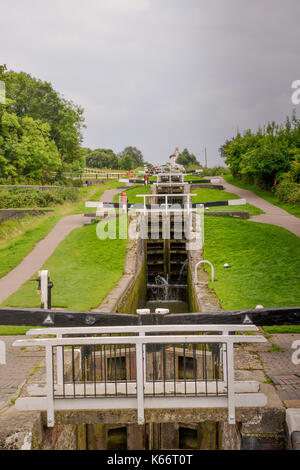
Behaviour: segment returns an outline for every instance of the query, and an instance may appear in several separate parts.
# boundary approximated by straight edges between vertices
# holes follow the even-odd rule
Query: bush
[[[283,179],[276,187],[276,191],[275,193],[276,197],[279,201],[288,203],[289,204],[295,204],[293,205],[300,203],[300,184],[293,182],[288,179]]]
[[[45,207],[54,206],[62,204],[66,201],[75,201],[79,199],[79,192],[74,188],[67,188],[48,190],[43,191],[34,189],[27,189],[0,190],[0,209],[19,208],[24,208]]]

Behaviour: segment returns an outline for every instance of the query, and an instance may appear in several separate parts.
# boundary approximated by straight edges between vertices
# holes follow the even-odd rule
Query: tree
[[[129,146],[123,150],[123,151],[118,154],[119,159],[127,155],[129,155],[131,156],[134,163],[133,164],[133,168],[136,168],[144,165],[144,161],[143,156],[141,151],[135,147]]]
[[[290,182],[290,187],[294,195],[296,186],[299,182],[300,136],[300,122],[294,113],[291,118],[287,117],[284,125],[278,125],[274,122],[269,123],[262,128],[259,128],[257,132],[253,132],[249,129],[242,134],[238,132],[236,136],[224,143],[220,149],[221,155],[229,166],[232,174],[246,182],[252,183],[258,186],[268,189],[272,188],[285,179],[284,190],[285,195]]]
[[[191,167],[189,166],[194,165],[201,166],[197,159],[195,155],[190,153],[187,149],[184,149],[180,154],[176,161],[176,163],[183,165],[186,168]]]
[[[19,181],[27,180],[45,182],[51,179],[51,172],[60,170],[62,164],[58,150],[55,143],[50,136],[50,126],[47,124],[27,116],[20,118],[15,114],[4,111],[1,116],[0,125],[0,176],[3,178],[10,178]]]
[[[129,171],[134,169],[136,166],[136,162],[132,156],[133,155],[127,154],[123,156],[122,156],[119,161],[120,168],[123,170]]]
[[[82,136],[81,131],[84,121],[82,108],[76,105],[71,101],[64,98],[56,91],[52,87],[51,83],[42,81],[33,77],[29,74],[24,72],[17,73],[12,71],[7,71],[5,66],[0,67],[0,79],[5,82],[8,103],[6,107],[7,112],[14,114],[21,118],[27,116],[44,123],[48,123],[50,127],[50,137],[55,143],[59,151],[62,161],[69,165],[76,164],[76,160],[81,161],[81,156],[80,145],[82,141]]]
[[[108,149],[104,149],[100,148],[94,150],[90,152],[86,159],[86,163],[87,167],[94,168],[118,168],[118,161],[117,157],[113,151],[114,150]]]

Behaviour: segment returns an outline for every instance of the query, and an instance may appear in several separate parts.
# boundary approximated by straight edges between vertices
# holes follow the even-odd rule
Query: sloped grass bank
[[[80,201],[75,203],[67,203],[54,209],[54,211],[49,214],[35,217],[31,216],[26,217],[20,220],[11,219],[0,224],[0,277],[2,277],[19,264],[26,255],[33,249],[35,245],[47,235],[57,223],[61,217],[68,215],[81,213],[85,212],[85,201],[88,199],[97,201],[105,190],[117,187],[118,182],[111,182],[100,186],[94,186],[86,188],[80,188]]]
[[[52,255],[46,262],[43,268],[49,270],[54,286],[52,290],[52,307],[65,308],[63,309],[88,311],[97,307],[123,274],[127,249],[127,240],[118,238],[101,240],[97,237],[96,230],[97,224],[92,224],[74,230],[61,242]],[[20,289],[3,302],[2,306],[31,308],[40,306],[40,297],[36,292],[36,283],[27,280]]]
[[[215,282],[211,284],[219,298],[225,310],[254,308],[259,304],[265,307],[300,306],[300,241],[297,236],[282,228],[271,225],[252,222],[245,220],[221,217],[205,217],[204,248],[205,258],[214,264],[215,270]],[[225,263],[229,263],[229,268],[224,268]]]
[[[128,202],[132,204],[143,204],[143,198],[141,197],[137,197],[137,195],[142,194],[150,194],[151,185],[150,187],[150,185],[144,186],[145,185],[140,185],[140,186],[123,190],[122,192],[127,194]],[[119,194],[114,197],[114,202],[119,202],[119,198],[120,196]],[[148,204],[148,199],[147,202]]]

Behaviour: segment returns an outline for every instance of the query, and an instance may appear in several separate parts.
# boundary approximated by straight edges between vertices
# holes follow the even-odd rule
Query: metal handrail
[[[200,260],[195,266],[195,282],[197,285],[198,281],[198,275],[197,270],[199,265],[202,264],[206,263],[210,265],[211,267],[211,281],[214,282],[214,268],[211,262],[206,260]]]

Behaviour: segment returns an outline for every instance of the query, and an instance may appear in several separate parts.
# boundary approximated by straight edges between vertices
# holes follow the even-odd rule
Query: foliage
[[[115,153],[110,149],[103,149],[99,148],[94,150],[93,151],[89,149],[85,149],[86,153],[86,166],[89,168],[102,168],[119,169],[119,164],[118,159]]]
[[[122,158],[126,156],[126,157],[130,156],[133,162],[133,168],[139,167],[144,165],[144,161],[143,156],[141,151],[135,147],[131,146],[127,146],[123,151],[118,154],[118,156],[120,160],[120,162]],[[130,159],[126,158],[126,162],[128,163]],[[127,170],[129,168],[122,168]]]
[[[119,164],[120,168],[123,170],[129,171],[134,169],[135,167],[135,161],[131,154],[125,154],[124,156],[120,157]]]
[[[47,207],[62,204],[66,201],[70,201],[73,202],[78,200],[79,198],[78,190],[71,188],[61,188],[49,190],[27,189],[0,190],[0,209],[17,208],[22,208],[27,207],[31,208],[36,207]]]
[[[0,78],[6,85],[6,103],[0,106],[0,177],[12,182],[39,182],[44,183],[51,180],[54,171],[60,176],[64,171],[78,170],[84,166],[84,158],[80,146],[82,139],[81,131],[83,124],[83,110],[72,102],[65,99],[55,91],[50,83],[39,80],[24,72],[17,73],[12,71],[7,71],[6,66],[0,66]]]
[[[250,129],[244,132],[243,135],[238,132],[235,138],[226,141],[220,149],[221,155],[225,158],[225,162],[229,165],[233,177],[240,179],[246,183],[253,184],[259,188],[274,189],[279,200],[294,204],[300,201],[300,121],[294,113],[290,119],[288,116],[284,125],[278,125],[273,122],[253,133]]]
[[[133,170],[140,166],[140,167],[144,168],[144,164],[142,152],[135,147],[126,147],[123,151],[116,155],[113,150],[109,149],[103,149],[101,148],[93,150],[86,148],[82,149],[86,160],[86,166],[90,168],[108,168],[113,170],[117,169],[121,169],[127,171]]]
[[[177,163],[184,166],[187,169],[201,168],[201,164],[198,161],[195,155],[191,153],[185,148],[180,154],[176,161],[176,163]]]

